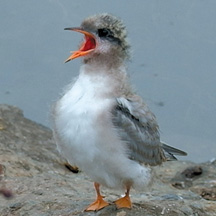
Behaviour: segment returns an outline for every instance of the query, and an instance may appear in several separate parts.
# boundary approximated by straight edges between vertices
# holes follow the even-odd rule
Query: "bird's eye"
[[[110,38],[114,37],[113,34],[113,32],[109,29],[104,28],[102,29],[98,29],[98,36],[101,37],[110,37]]]

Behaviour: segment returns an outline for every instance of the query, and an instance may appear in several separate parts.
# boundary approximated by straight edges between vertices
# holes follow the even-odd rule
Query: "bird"
[[[90,16],[83,20],[79,27],[64,28],[67,30],[74,31],[85,35],[77,51],[73,51],[71,55],[67,58],[65,62],[81,57],[82,63],[79,74],[64,90],[59,100],[55,103],[53,112],[54,126],[53,125],[54,136],[57,144],[57,148],[62,155],[71,165],[76,166],[88,175],[94,183],[97,197],[95,201],[85,208],[85,211],[97,211],[111,204],[106,201],[101,193],[100,187],[101,185],[109,188],[125,190],[125,195],[113,202],[117,208],[132,208],[132,203],[130,197],[130,192],[131,188],[140,189],[146,188],[152,180],[151,166],[161,165],[164,161],[176,159],[175,155],[186,155],[186,152],[180,150],[163,143],[160,139],[159,127],[155,116],[144,101],[136,92],[131,85],[127,71],[127,63],[130,59],[130,46],[128,40],[126,28],[121,19],[111,14],[105,13]]]

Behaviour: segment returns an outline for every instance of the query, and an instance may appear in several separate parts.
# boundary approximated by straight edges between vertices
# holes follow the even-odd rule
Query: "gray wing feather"
[[[116,99],[116,105],[112,111],[113,117],[113,123],[116,128],[121,139],[127,143],[128,147],[128,153],[130,158],[139,162],[146,164],[152,165],[156,165],[160,164],[164,161],[169,160],[176,160],[174,154],[181,155],[186,155],[186,153],[182,151],[172,147],[160,142],[159,128],[156,119],[154,115],[143,101],[139,96],[135,96],[126,99],[122,97]]]
[[[161,163],[166,160],[162,146],[160,142],[160,138],[158,126],[154,115],[144,103],[140,97],[136,96],[132,98],[117,98],[116,100],[117,102],[115,107],[112,112],[113,116],[113,123],[116,128],[121,139],[127,143],[129,151],[128,152],[130,158],[139,162],[151,165],[156,165]]]
[[[167,160],[177,160],[177,158],[173,155],[186,156],[187,154],[187,153],[183,151],[168,145],[166,144],[167,143],[161,142],[163,150],[165,151],[165,153]]]

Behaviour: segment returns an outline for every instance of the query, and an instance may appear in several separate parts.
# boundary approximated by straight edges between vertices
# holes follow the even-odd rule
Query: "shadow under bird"
[[[129,51],[130,47],[127,41],[127,35],[125,27],[121,20],[109,14],[101,14],[89,17],[84,20],[80,27],[68,28],[64,30],[70,30],[82,33],[84,38],[78,50],[72,53],[66,62],[79,57],[83,57],[83,63],[80,69],[79,75],[65,90],[64,95],[56,102],[54,110],[54,134],[59,152],[64,156],[71,165],[77,166],[89,176],[93,180],[97,196],[96,201],[89,205],[85,210],[88,211],[97,211],[109,205],[100,192],[100,185],[116,189],[123,189],[126,191],[125,196],[115,201],[117,208],[132,208],[129,194],[131,187],[141,190],[151,182],[151,166],[159,165],[163,162],[171,159],[175,159],[175,155],[186,155],[186,153],[163,143],[160,140],[159,128],[155,116],[144,102],[140,96],[135,93],[130,84],[126,70],[126,63],[129,59],[130,55]]]

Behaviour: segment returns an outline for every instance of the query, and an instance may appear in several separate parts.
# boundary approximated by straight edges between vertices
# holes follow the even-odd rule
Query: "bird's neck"
[[[95,55],[90,58],[84,58],[83,62],[83,66],[85,69],[86,73],[89,73],[101,75],[103,73],[110,76],[115,75],[126,74],[126,68],[125,64],[123,60],[118,58],[115,58],[111,56],[102,55],[98,55],[94,54]]]
[[[111,67],[108,65],[99,63],[92,61],[91,62],[85,63],[81,66],[80,73],[80,78],[88,79],[94,85],[99,85],[101,89],[106,88],[113,93],[117,97],[121,94],[126,94],[131,91],[131,87],[128,81],[128,77],[126,72],[126,68],[124,64],[122,64],[117,67]]]
[[[120,56],[115,53],[117,52],[111,52],[108,54],[109,53],[103,54],[99,53],[95,53],[84,58],[83,63],[90,66],[102,68],[106,68],[106,71],[109,71],[116,70],[116,69],[124,67],[125,63],[125,62],[124,58],[118,57]]]

